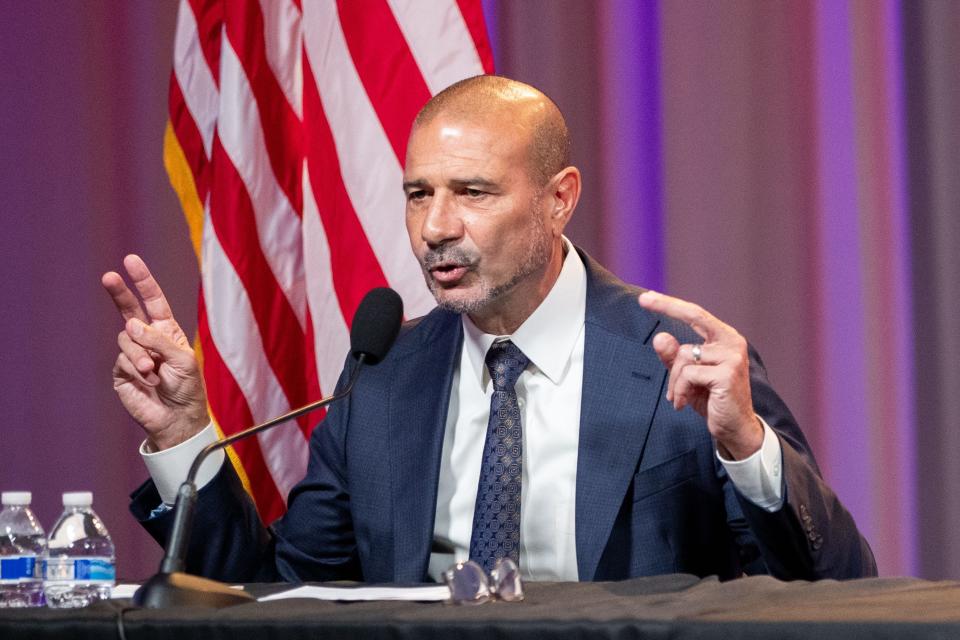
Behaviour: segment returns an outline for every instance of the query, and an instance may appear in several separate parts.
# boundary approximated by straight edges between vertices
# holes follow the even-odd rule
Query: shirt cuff
[[[157,452],[152,452],[146,440],[140,445],[140,453],[151,477],[163,502],[168,505],[174,505],[180,485],[185,481],[191,465],[202,449],[219,438],[211,422],[206,428],[187,440],[173,447]],[[198,491],[215,477],[223,463],[224,455],[223,450],[217,450],[206,459],[201,466],[196,481]]]
[[[764,420],[758,416],[764,428],[764,438],[760,450],[743,460],[733,461],[723,458],[718,451],[716,455],[726,470],[738,491],[749,500],[758,506],[770,512],[774,512],[780,509],[783,503],[782,474],[782,452],[779,438]]]

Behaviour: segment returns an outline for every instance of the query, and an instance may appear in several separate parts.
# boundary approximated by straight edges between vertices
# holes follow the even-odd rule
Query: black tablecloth
[[[174,638],[178,640],[235,638],[452,638],[456,640],[505,638],[801,638],[960,638],[960,582],[933,582],[907,578],[888,578],[851,581],[782,582],[766,577],[752,577],[724,583],[680,574],[612,583],[527,583],[525,602],[461,606],[438,603],[381,602],[335,603],[299,599],[248,604],[221,610],[186,608],[162,611],[137,609],[127,599],[102,602],[82,610],[0,610],[0,639],[85,638],[119,638],[123,639]],[[247,588],[257,596],[278,590],[285,585],[251,585]]]

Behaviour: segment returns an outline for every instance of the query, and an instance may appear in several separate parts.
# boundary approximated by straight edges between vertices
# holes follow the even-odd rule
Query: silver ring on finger
[[[696,364],[700,364],[702,357],[702,347],[699,343],[692,346],[692,352],[693,362]]]

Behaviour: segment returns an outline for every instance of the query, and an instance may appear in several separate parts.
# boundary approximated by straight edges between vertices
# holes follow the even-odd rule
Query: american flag
[[[479,0],[180,0],[169,99],[170,120],[164,137],[164,163],[185,215],[201,270],[197,347],[207,387],[210,413],[222,433],[233,433],[332,392],[349,345],[349,326],[361,298],[371,287],[391,286],[402,295],[408,318],[426,313],[434,304],[409,246],[404,224],[402,170],[410,124],[428,98],[461,78],[494,71]],[[320,417],[313,415],[237,444],[230,457],[267,523],[283,513],[288,490],[306,473],[309,433]]]

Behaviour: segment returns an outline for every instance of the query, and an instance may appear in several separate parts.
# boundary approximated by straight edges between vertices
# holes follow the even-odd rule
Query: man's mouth
[[[469,270],[469,266],[455,263],[441,263],[428,268],[432,277],[437,283],[445,285],[452,285],[457,283]]]

